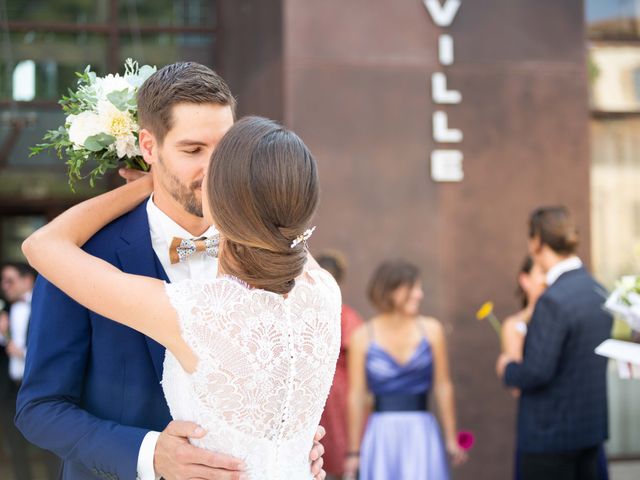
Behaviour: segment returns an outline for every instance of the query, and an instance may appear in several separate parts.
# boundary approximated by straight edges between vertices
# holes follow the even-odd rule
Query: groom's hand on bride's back
[[[242,461],[235,458],[198,448],[190,444],[188,438],[198,439],[207,433],[196,424],[190,422],[172,421],[160,435],[156,444],[154,456],[154,467],[156,475],[160,476],[166,480],[183,480],[195,478],[210,480],[242,480],[246,478],[243,474],[245,467]]]

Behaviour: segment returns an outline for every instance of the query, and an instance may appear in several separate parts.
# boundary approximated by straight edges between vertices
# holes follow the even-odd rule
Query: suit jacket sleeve
[[[561,313],[558,305],[546,296],[542,296],[538,301],[528,330],[522,363],[513,362],[508,365],[505,371],[504,381],[507,386],[519,388],[523,390],[533,390],[544,386],[549,383],[556,373],[563,346],[568,334],[569,328],[565,318]]]
[[[32,303],[31,323],[29,337],[29,348],[24,379],[18,398],[17,406],[16,425],[29,441],[41,447],[52,451],[65,460],[80,462],[94,471],[109,472],[120,478],[136,478],[138,452],[143,439],[148,430],[121,425],[115,422],[98,418],[80,407],[86,368],[90,357],[91,327],[88,310],[73,300],[41,276],[36,283]]]

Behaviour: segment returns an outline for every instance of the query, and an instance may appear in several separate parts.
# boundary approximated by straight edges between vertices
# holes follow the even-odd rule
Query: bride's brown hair
[[[273,121],[258,117],[246,117],[234,124],[217,146],[213,154],[207,177],[207,195],[213,221],[224,239],[218,262],[225,273],[237,277],[253,287],[283,294],[290,292],[306,261],[307,253],[303,242],[291,247],[292,242],[307,229],[318,204],[319,186],[316,162],[307,147],[297,135]]]

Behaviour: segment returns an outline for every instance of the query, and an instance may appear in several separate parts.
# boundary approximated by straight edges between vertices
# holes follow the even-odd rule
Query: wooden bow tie
[[[203,252],[212,257],[217,258],[219,247],[219,238],[217,235],[213,237],[203,237],[192,239],[186,239],[174,237],[171,243],[169,253],[171,265],[188,260],[191,256],[197,252]]]

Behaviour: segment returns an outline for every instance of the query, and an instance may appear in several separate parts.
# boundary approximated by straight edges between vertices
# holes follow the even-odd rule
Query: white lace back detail
[[[308,454],[332,381],[340,345],[340,323],[341,301],[339,288],[328,272],[318,269],[305,272],[287,298],[262,290],[251,290],[230,278],[221,278],[211,281],[189,280],[166,285],[167,294],[178,315],[183,338],[200,360],[193,375],[186,373],[171,353],[167,351],[164,368],[163,387],[173,419],[198,422],[208,433],[203,439],[193,443],[203,448],[232,455],[246,461],[250,480],[311,479]]]

